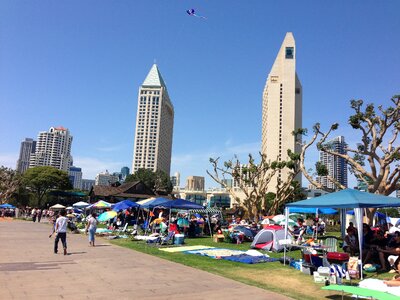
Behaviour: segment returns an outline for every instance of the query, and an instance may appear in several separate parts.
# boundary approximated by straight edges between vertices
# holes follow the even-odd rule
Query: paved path
[[[49,240],[50,225],[22,221],[4,222],[0,221],[0,299],[157,299],[221,299],[226,298],[230,300],[241,299],[289,299],[284,296],[253,287],[202,271],[128,249],[109,244],[106,240],[98,239],[98,247],[89,247],[85,236],[69,234],[67,239],[69,255],[53,254],[53,238]],[[63,249],[60,242],[59,249]]]

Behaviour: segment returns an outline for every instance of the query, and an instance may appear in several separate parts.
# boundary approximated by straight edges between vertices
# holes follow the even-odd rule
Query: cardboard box
[[[219,242],[223,242],[224,240],[224,235],[222,234],[217,234],[213,236],[213,238],[214,242],[219,243]]]

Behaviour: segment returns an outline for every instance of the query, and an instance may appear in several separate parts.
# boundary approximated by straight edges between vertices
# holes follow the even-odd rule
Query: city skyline
[[[323,3],[316,1],[307,5],[293,1],[282,3],[266,3],[260,0],[251,5],[221,1],[217,3],[198,3],[190,1],[183,3],[152,1],[144,3],[131,3],[124,1],[114,5],[101,1],[68,1],[55,4],[45,0],[37,3],[7,1],[1,3],[2,34],[0,40],[2,44],[0,76],[0,99],[4,116],[0,123],[0,161],[0,165],[15,168],[21,141],[27,137],[34,138],[39,131],[49,127],[62,125],[70,129],[74,136],[72,153],[75,165],[82,168],[84,178],[94,178],[96,174],[108,170],[118,171],[123,166],[131,166],[133,149],[132,140],[138,88],[155,59],[163,71],[175,108],[175,121],[171,173],[180,172],[183,179],[191,175],[206,177],[206,186],[216,186],[204,171],[210,168],[208,157],[220,157],[226,161],[236,154],[244,160],[249,152],[255,154],[260,150],[261,100],[266,75],[287,30],[295,33],[298,57],[297,68],[303,87],[303,126],[310,129],[316,121],[326,128],[332,123],[340,122],[338,135],[344,135],[350,146],[360,141],[347,124],[347,118],[351,112],[349,100],[361,98],[374,103],[387,105],[390,97],[399,92],[400,80],[397,74],[400,59],[397,54],[400,23],[396,15],[400,5],[397,1],[388,1],[383,4],[370,1]],[[189,6],[199,7],[208,20],[187,17],[185,13]],[[308,158],[310,168],[318,159],[317,149]],[[225,10],[226,5],[231,9],[228,15]]]

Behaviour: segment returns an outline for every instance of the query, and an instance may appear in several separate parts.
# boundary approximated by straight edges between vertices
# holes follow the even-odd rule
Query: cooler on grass
[[[174,244],[177,245],[183,245],[184,243],[184,234],[175,234],[174,237]]]

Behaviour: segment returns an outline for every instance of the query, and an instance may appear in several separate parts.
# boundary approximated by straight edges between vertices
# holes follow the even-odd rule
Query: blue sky
[[[75,165],[83,168],[84,178],[93,178],[100,170],[119,171],[122,166],[131,166],[132,158],[138,88],[145,78],[155,59],[166,82],[175,110],[175,117],[171,174],[179,170],[183,180],[190,175],[206,176],[205,170],[210,168],[208,157],[232,158],[235,153],[244,158],[250,152],[255,154],[260,147],[262,94],[266,79],[286,32],[293,31],[296,40],[297,52],[297,71],[303,86],[303,126],[309,128],[317,121],[327,128],[333,121],[342,124],[338,133],[344,134],[350,143],[357,141],[358,137],[346,124],[350,113],[349,100],[355,98],[386,105],[392,95],[400,93],[400,34],[400,1],[310,1],[180,1],[80,0],[36,1],[2,0],[0,6],[0,164],[15,168],[21,141],[27,137],[36,138],[38,132],[60,125],[69,128],[74,138],[72,149]],[[207,20],[188,16],[185,11],[193,7],[198,14],[206,16]],[[318,157],[315,150],[310,156],[310,165]],[[216,186],[210,178],[206,178],[207,186]]]

